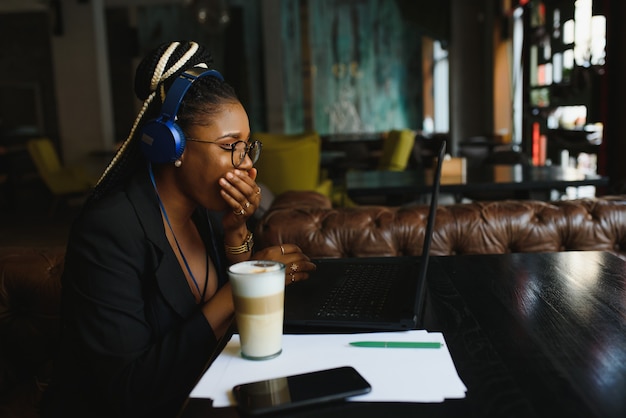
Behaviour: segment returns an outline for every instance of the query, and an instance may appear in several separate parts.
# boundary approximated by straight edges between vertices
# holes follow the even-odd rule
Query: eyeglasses
[[[262,149],[262,143],[256,139],[249,142],[243,141],[237,141],[230,144],[226,144],[215,141],[211,141],[192,138],[186,138],[187,141],[197,142],[211,144],[218,144],[222,149],[231,151],[231,161],[233,166],[237,168],[244,162],[246,155],[250,158],[253,164],[257,162]]]

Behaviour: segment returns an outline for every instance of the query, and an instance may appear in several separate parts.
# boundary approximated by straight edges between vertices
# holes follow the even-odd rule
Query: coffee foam
[[[244,297],[258,297],[275,294],[284,291],[284,264],[271,261],[245,261],[231,266],[228,271],[233,293],[236,295]]]
[[[268,272],[280,270],[283,265],[279,262],[260,260],[253,260],[249,261],[246,261],[234,264],[229,269],[230,272],[238,274],[255,274]]]

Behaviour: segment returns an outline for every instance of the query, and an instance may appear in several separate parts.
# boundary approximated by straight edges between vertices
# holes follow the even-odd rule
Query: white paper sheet
[[[207,371],[189,396],[196,398],[212,398],[214,408],[235,405],[231,390],[233,385],[342,366],[351,366],[358,370],[372,386],[372,391],[368,394],[350,398],[355,401],[420,402],[441,402],[446,399],[465,397],[466,388],[458,375],[442,334],[419,330],[405,332],[349,334],[283,335],[283,352],[276,358],[264,361],[245,360],[241,357],[238,335],[234,335],[223,351]],[[440,342],[444,345],[439,349],[364,348],[349,346],[351,341],[427,341]]]

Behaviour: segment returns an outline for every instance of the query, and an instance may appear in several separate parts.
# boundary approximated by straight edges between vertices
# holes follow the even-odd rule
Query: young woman
[[[226,274],[227,265],[252,258],[278,260],[287,265],[286,283],[304,279],[315,267],[297,246],[288,244],[253,252],[253,238],[245,223],[261,203],[260,189],[255,182],[257,172],[253,165],[261,152],[261,144],[251,139],[247,114],[234,92],[218,72],[209,70],[212,59],[205,49],[193,42],[174,42],[159,47],[146,56],[137,69],[135,91],[144,104],[127,140],[120,147],[73,226],[68,245],[63,279],[62,344],[53,378],[42,406],[42,416],[174,417],[215,352],[233,317],[233,302]]]

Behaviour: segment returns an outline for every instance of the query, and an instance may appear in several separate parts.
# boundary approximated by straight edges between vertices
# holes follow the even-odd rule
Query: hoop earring
[[[174,163],[175,167],[181,167],[182,163],[183,162],[179,159],[176,159]]]

